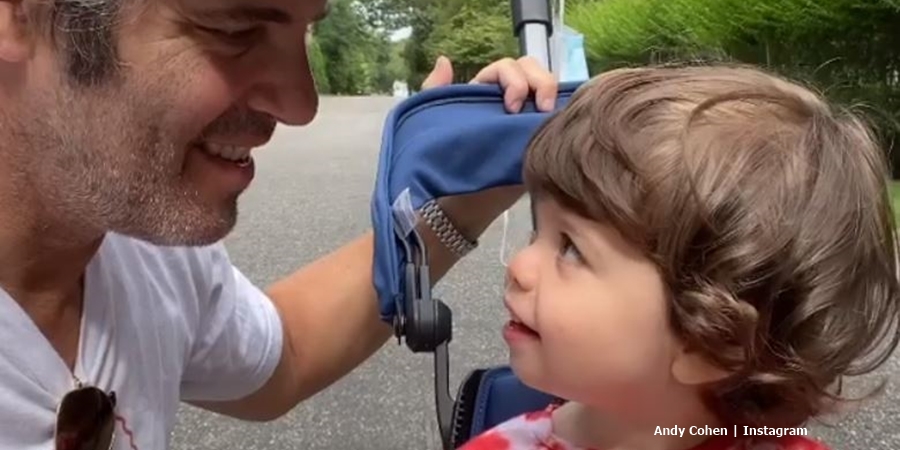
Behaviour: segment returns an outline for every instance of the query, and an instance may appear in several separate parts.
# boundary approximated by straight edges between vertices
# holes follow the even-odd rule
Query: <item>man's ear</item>
[[[20,62],[30,55],[32,48],[32,34],[29,29],[29,22],[25,13],[24,0],[0,0],[0,63],[11,63]]]
[[[672,363],[671,370],[672,375],[676,381],[685,386],[695,386],[719,381],[731,375],[728,371],[714,364],[698,352],[692,351],[688,348],[683,346],[679,351]]]

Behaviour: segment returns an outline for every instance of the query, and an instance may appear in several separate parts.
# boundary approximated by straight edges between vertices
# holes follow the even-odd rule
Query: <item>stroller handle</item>
[[[511,0],[513,28],[513,33],[519,40],[519,47],[521,56],[533,56],[547,71],[552,71],[551,62],[551,52],[550,37],[553,33],[553,22],[551,13],[550,0]]]
[[[412,211],[412,201],[409,195],[401,194],[393,200],[386,200],[397,194],[389,194],[384,198],[376,196],[373,201],[378,219],[387,229],[392,222],[394,236],[381,235],[382,240],[392,237],[397,241],[382,244],[405,255],[406,259],[402,267],[396,266],[391,269],[403,271],[403,304],[396,300],[400,297],[393,293],[396,311],[392,322],[398,342],[404,337],[408,348],[416,353],[434,353],[435,399],[442,450],[452,450],[458,436],[468,433],[456,419],[472,412],[450,393],[449,351],[448,345],[452,338],[452,311],[443,301],[432,296],[432,281],[429,277],[428,252],[423,240],[414,227],[402,228],[396,226],[396,221],[403,216],[396,211]],[[396,143],[393,137],[401,123],[413,128],[409,121],[422,120],[422,112],[440,105],[449,117],[464,117],[464,112],[457,107],[464,104],[505,131],[523,133],[534,127],[538,119],[538,114],[521,114],[523,122],[513,121],[502,107],[503,101],[494,91],[485,91],[483,86],[450,86],[446,90],[469,91],[464,102],[458,93],[450,95],[440,89],[418,95],[415,100],[407,100],[401,108],[392,112],[387,123],[375,193],[382,189],[390,191],[391,186],[385,173],[395,169],[400,149],[390,150]],[[550,0],[511,0],[514,35],[519,38],[520,56],[532,56],[547,70],[552,73],[551,42],[553,23]],[[400,178],[409,177],[414,188],[418,190],[441,189],[437,174],[429,169],[413,170],[405,166]],[[517,157],[515,147],[524,147],[525,136],[506,136],[506,153],[509,158]],[[513,180],[517,166],[495,159],[500,165],[492,176]],[[424,146],[431,151],[434,141],[415,140],[407,130],[402,138]],[[461,134],[472,136],[471,127],[477,125],[469,118],[464,118],[470,130]],[[449,144],[457,139],[431,131]],[[421,165],[438,161],[431,156],[417,163]],[[474,186],[469,183],[453,182],[460,186]],[[379,216],[383,210],[392,211],[384,217]],[[437,120],[432,113],[429,120],[433,123]],[[393,248],[397,242],[401,243],[401,248]],[[389,257],[386,262],[395,264]],[[461,169],[452,167],[450,171]],[[424,135],[418,132],[414,136]]]

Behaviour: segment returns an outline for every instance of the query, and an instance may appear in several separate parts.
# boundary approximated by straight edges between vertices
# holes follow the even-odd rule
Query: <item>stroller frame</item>
[[[432,284],[429,276],[428,251],[422,238],[413,227],[402,226],[393,228],[406,258],[403,278],[405,302],[395,301],[396,311],[392,318],[395,337],[415,353],[434,353],[434,391],[437,417],[443,449],[452,450],[486,429],[485,423],[496,422],[519,412],[515,408],[488,408],[483,397],[497,391],[515,392],[520,399],[517,406],[539,408],[554,400],[551,396],[528,388],[519,382],[507,366],[473,370],[461,385],[455,398],[451,395],[449,379],[449,354],[448,345],[452,338],[452,311],[443,301],[432,296]],[[546,69],[552,71],[551,44],[553,25],[549,0],[511,0],[513,32],[518,39],[521,53],[535,58]]]

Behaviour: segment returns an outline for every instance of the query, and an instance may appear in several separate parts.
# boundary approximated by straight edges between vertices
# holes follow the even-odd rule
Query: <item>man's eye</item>
[[[260,30],[259,28],[255,27],[245,28],[227,29],[204,27],[199,27],[199,29],[204,32],[218,38],[233,44],[240,44],[249,42],[257,36]]]

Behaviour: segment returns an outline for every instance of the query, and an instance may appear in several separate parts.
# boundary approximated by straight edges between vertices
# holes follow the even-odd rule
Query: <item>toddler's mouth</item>
[[[519,333],[535,337],[539,337],[539,334],[533,329],[529,327],[520,321],[512,317],[509,321],[506,326],[508,330],[515,333]]]

